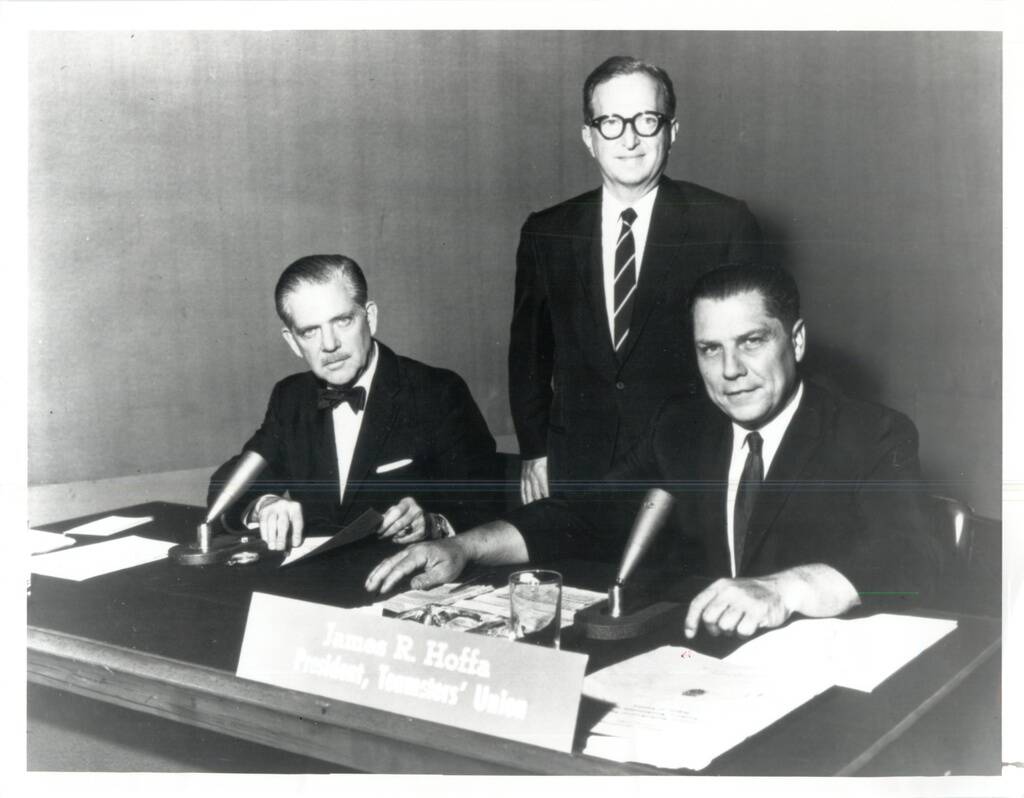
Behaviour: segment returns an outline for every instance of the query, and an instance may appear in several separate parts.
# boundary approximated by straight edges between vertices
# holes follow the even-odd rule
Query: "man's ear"
[[[374,301],[370,300],[365,303],[365,310],[371,335],[375,335],[377,329],[379,309]]]
[[[594,151],[592,136],[594,129],[588,125],[584,124],[581,130],[581,134],[583,142],[591,156],[596,158]]]
[[[282,327],[282,335],[289,347],[298,358],[305,358],[291,330],[287,327]]]
[[[791,338],[793,345],[796,362],[801,362],[804,355],[806,344],[806,333],[805,324],[803,319],[798,319],[794,324],[791,333]]]
[[[669,139],[670,137],[669,150],[671,147],[675,142],[679,126],[678,121],[674,120],[670,123],[669,130]]]

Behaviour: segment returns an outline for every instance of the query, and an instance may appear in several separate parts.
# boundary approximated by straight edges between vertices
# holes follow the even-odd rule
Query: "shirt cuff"
[[[259,528],[259,516],[263,509],[282,498],[274,494],[265,494],[254,501],[242,515],[242,523],[245,528],[251,530]]]
[[[451,523],[444,515],[437,513],[429,513],[430,523],[430,533],[427,539],[441,539],[454,537],[456,533]]]

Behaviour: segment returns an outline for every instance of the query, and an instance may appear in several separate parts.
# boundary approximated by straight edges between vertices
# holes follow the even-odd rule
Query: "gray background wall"
[[[365,265],[382,312],[381,337],[399,351],[464,374],[496,435],[510,435],[505,368],[517,232],[527,213],[597,185],[596,172],[579,139],[579,88],[587,72],[609,53],[630,52],[666,66],[676,83],[681,128],[667,172],[746,199],[803,288],[812,366],[852,392],[895,406],[918,422],[926,477],[990,515],[1000,517],[1001,481],[1001,46],[999,34],[947,33],[597,32],[405,32],[242,32],[34,33],[30,40],[29,482],[33,485],[203,467],[225,460],[259,423],[273,382],[300,367],[281,341],[269,298],[277,275],[293,258],[314,252],[345,252]]]

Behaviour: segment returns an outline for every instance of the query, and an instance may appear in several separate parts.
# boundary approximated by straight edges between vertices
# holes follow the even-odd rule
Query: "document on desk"
[[[508,585],[497,587],[487,584],[472,584],[449,583],[427,590],[409,590],[378,603],[384,610],[398,614],[431,604],[450,605],[473,612],[509,619],[510,611]],[[567,586],[563,586],[562,593],[561,622],[562,628],[572,626],[576,612],[606,598],[605,593]]]
[[[29,545],[31,555],[39,555],[69,547],[74,545],[76,541],[61,534],[29,528]]]
[[[132,535],[125,537],[36,556],[30,559],[32,573],[76,581],[81,581],[97,576],[160,560],[167,556],[168,543]]]
[[[306,537],[300,546],[290,548],[280,565],[282,566],[287,565],[303,558],[312,553],[322,546],[326,541],[331,540],[329,536]]]
[[[86,523],[65,531],[64,535],[84,535],[106,537],[153,521],[153,516],[137,517],[131,517],[112,515]]]
[[[374,534],[380,527],[383,517],[373,509],[369,509],[364,512],[351,523],[333,535],[329,536],[318,536],[305,539],[301,545],[291,550],[279,566],[282,567],[293,564],[309,557],[321,554],[343,545],[355,542]]]
[[[829,674],[834,685],[870,692],[899,669],[956,628],[957,621],[883,613],[859,619],[808,619],[796,621],[783,628],[768,632],[743,645],[725,660],[733,664],[768,667],[774,662],[787,669],[796,666]]]
[[[594,726],[583,753],[615,760],[640,762],[667,768],[701,770],[717,757],[830,687],[829,679],[729,663],[682,647],[666,646],[602,669],[586,677],[583,692],[589,697],[613,705],[609,713]]]

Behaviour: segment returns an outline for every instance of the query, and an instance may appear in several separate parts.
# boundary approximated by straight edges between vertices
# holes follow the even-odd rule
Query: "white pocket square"
[[[400,460],[378,466],[375,470],[375,473],[380,474],[389,472],[407,466],[413,462],[411,458],[406,458]]]

